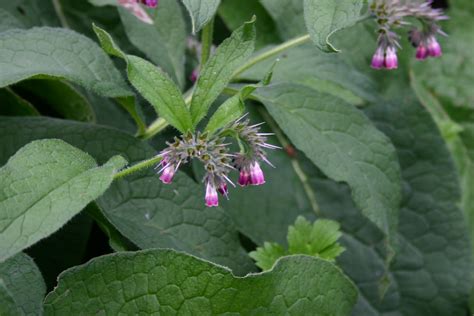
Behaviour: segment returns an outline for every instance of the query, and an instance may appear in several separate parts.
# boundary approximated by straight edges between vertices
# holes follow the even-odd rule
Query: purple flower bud
[[[427,41],[427,51],[429,56],[432,57],[440,57],[442,54],[442,50],[440,45],[434,36],[430,36]]]
[[[218,197],[216,189],[214,185],[209,181],[210,182],[207,182],[206,190],[205,201],[206,206],[211,207],[219,206],[218,205]]]
[[[153,8],[157,7],[158,3],[158,0],[141,0],[141,4],[142,3],[147,6],[151,8]]]
[[[228,191],[227,184],[223,182],[224,183],[221,183],[218,189],[218,192],[223,195],[226,196],[228,195]]]
[[[428,51],[424,44],[422,43],[417,47],[416,54],[416,59],[419,60],[425,60],[428,56]]]
[[[384,52],[382,48],[380,47],[378,47],[374,54],[372,58],[371,67],[374,69],[380,69],[384,67]]]
[[[250,184],[255,185],[261,185],[265,183],[264,175],[262,170],[259,165],[258,162],[254,162],[252,166],[250,168]]]
[[[238,184],[242,186],[246,186],[250,184],[250,176],[249,172],[245,169],[242,169],[240,172],[238,182]]]
[[[393,69],[397,69],[398,67],[398,60],[395,48],[393,46],[389,46],[386,50],[385,59],[385,68],[390,70]]]
[[[197,81],[199,75],[199,71],[197,67],[196,69],[193,70],[189,78],[193,83]]]

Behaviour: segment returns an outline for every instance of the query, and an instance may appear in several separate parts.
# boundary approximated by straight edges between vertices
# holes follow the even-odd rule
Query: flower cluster
[[[156,8],[158,4],[158,0],[117,0],[119,5],[130,11],[130,12],[143,22],[147,23],[148,24],[153,24],[153,20],[152,19],[148,14],[141,6],[140,4],[142,4],[148,7],[152,8]]]
[[[166,184],[171,183],[176,172],[181,165],[188,163],[194,159],[198,159],[204,166],[205,174],[203,181],[205,185],[205,204],[209,207],[218,206],[218,192],[228,198],[228,184],[235,186],[228,176],[234,170],[239,172],[238,184],[242,186],[253,185],[260,185],[265,183],[264,174],[260,166],[261,161],[273,166],[268,160],[264,150],[280,148],[266,143],[267,137],[272,133],[260,133],[258,127],[262,124],[251,125],[249,120],[243,117],[211,136],[206,133],[188,133],[175,138],[173,142],[167,142],[168,146],[158,155],[163,158],[158,166],[161,181]],[[225,143],[228,137],[236,139],[240,147],[240,152],[232,153],[230,147],[231,143]]]
[[[397,49],[401,47],[398,41],[399,37],[393,30],[394,28],[405,27],[411,27],[409,34],[410,41],[416,49],[416,59],[423,60],[429,57],[439,57],[442,53],[441,47],[436,38],[437,33],[445,35],[437,23],[448,18],[446,17],[441,9],[435,9],[431,7],[431,0],[374,0],[370,7],[372,13],[376,19],[378,26],[378,46],[373,56],[371,64],[372,68],[377,69],[394,69],[398,68]],[[421,24],[421,28],[413,27],[411,23],[406,20],[411,17],[418,20]]]

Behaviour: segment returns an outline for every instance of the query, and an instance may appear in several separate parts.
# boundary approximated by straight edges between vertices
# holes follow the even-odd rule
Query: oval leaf
[[[43,27],[26,30],[11,30],[0,34],[0,87],[4,87],[35,76],[43,75],[66,79],[93,91],[98,94],[107,97],[116,97],[134,95],[123,79],[107,55],[103,53],[93,41],[86,37],[69,30]]]
[[[0,261],[7,259],[41,239],[51,234],[62,226],[89,203],[102,194],[109,186],[112,181],[115,171],[125,165],[124,159],[120,157],[114,157],[105,166],[97,167],[95,161],[86,153],[60,140],[41,140],[32,142],[19,150],[0,170],[0,235]]]

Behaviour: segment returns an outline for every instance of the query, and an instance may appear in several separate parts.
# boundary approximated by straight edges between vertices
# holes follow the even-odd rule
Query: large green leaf
[[[191,104],[191,112],[193,123],[196,126],[202,118],[206,115],[210,107],[231,79],[234,73],[250,56],[254,50],[255,38],[256,34],[255,29],[255,18],[248,22],[234,31],[230,37],[223,41],[214,54],[202,68],[201,72],[194,91]]]
[[[128,96],[133,94],[120,75],[107,55],[90,39],[69,30],[44,27],[27,30],[12,30],[0,33],[0,64],[2,70],[0,74],[0,87],[4,87],[25,79],[42,75],[59,78],[63,78],[78,84],[103,96],[110,97]]]
[[[158,7],[149,12],[154,21],[153,25],[146,24],[139,20],[128,11],[123,8],[119,9],[120,14],[125,30],[130,41],[139,49],[154,63],[159,66],[175,80],[180,86],[184,86],[184,66],[186,38],[186,27],[180,6],[176,0],[161,0]]]
[[[274,20],[280,35],[283,39],[289,39],[304,34],[306,29],[304,21],[303,0],[260,0],[261,4],[265,7]]]
[[[0,264],[0,293],[3,292],[0,296],[0,312],[4,315],[42,315],[43,308],[42,303],[46,290],[41,274],[39,270],[32,259],[23,253],[20,253]],[[11,309],[8,309],[9,302]]]
[[[333,96],[321,93],[303,86],[294,84],[278,84],[258,89],[256,96],[265,104],[270,113],[297,148],[303,151],[310,160],[332,179],[348,183],[352,190],[354,201],[366,216],[380,228],[387,236],[389,241],[393,244],[397,225],[398,211],[401,197],[400,170],[393,146],[388,138],[376,129],[364,115],[352,106]]]
[[[374,107],[368,110],[370,116],[381,130],[389,136],[396,147],[402,170],[404,193],[400,212],[399,229],[399,250],[390,268],[389,277],[391,284],[383,299],[380,298],[380,278],[384,273],[384,257],[380,247],[383,237],[372,224],[361,216],[351,201],[349,189],[324,181],[319,181],[312,177],[316,193],[324,215],[340,221],[346,234],[343,241],[346,251],[338,261],[342,268],[358,286],[360,292],[359,301],[354,311],[354,315],[380,316],[389,314],[426,316],[467,315],[467,301],[472,280],[472,265],[466,223],[462,213],[456,205],[460,196],[458,181],[454,165],[447,149],[429,114],[417,103],[407,98]]]
[[[329,41],[329,37],[338,30],[354,25],[361,18],[361,11],[364,4],[364,0],[304,0],[304,12],[305,22],[309,33],[313,41],[318,48],[326,52],[339,52]]]
[[[258,1],[252,0],[223,0],[218,9],[218,13],[227,27],[232,31],[241,26],[244,22],[249,20],[254,15],[257,17],[258,23],[256,23],[256,48],[261,48],[267,45],[279,42],[279,36],[276,29],[276,25],[268,13]]]
[[[171,185],[163,185],[153,170],[148,170],[114,182],[110,188],[97,202],[108,219],[129,239],[141,248],[149,248],[160,247],[181,250],[229,267],[236,273],[244,274],[254,269],[252,262],[240,245],[239,237],[234,224],[227,212],[219,208],[207,208],[204,204],[204,187],[194,182],[183,173],[178,173]],[[90,153],[100,163],[105,163],[110,156],[121,154],[132,164],[156,155],[155,149],[127,134],[114,129],[70,121],[44,118],[0,118],[0,163],[3,162],[24,144],[39,138],[59,138]]]
[[[38,140],[30,143],[19,150],[0,170],[0,208],[2,212],[0,216],[0,261],[7,259],[41,239],[51,234],[62,226],[89,203],[102,194],[109,186],[116,170],[124,166],[125,162],[122,157],[115,157],[102,167],[98,167],[93,159],[86,153],[60,140]]]
[[[87,264],[67,271],[61,275],[58,286],[45,300],[46,315],[73,314],[81,313],[94,314],[101,312],[109,314],[134,314],[141,313],[217,315],[232,314],[255,315],[348,315],[356,299],[356,292],[350,280],[343,275],[338,268],[324,260],[303,256],[288,257],[281,259],[271,271],[242,278],[235,278],[229,270],[185,254],[167,250],[150,250],[140,252],[109,255],[95,259]]]
[[[193,34],[197,32],[214,17],[215,14],[220,3],[220,0],[181,0],[187,9],[190,15],[192,23],[192,28]]]
[[[127,55],[123,52],[119,48],[108,33],[102,29],[94,25],[94,29],[105,51],[112,55],[122,58],[127,62],[127,72],[129,80],[145,99],[151,103],[159,115],[166,119],[169,123],[182,132],[186,132],[192,128],[192,120],[180,90],[167,74],[163,72],[153,64],[139,57],[131,55]]]

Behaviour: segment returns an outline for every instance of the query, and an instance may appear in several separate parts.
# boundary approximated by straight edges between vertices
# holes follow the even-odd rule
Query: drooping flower
[[[234,183],[230,180],[229,173],[237,169],[240,173],[238,183],[243,186],[250,185],[261,185],[265,183],[265,178],[259,162],[263,161],[271,165],[266,157],[265,149],[274,149],[279,147],[266,143],[267,137],[270,133],[259,133],[260,124],[250,125],[248,119],[244,121],[243,117],[223,128],[211,136],[206,133],[186,133],[173,141],[167,143],[168,147],[159,154],[163,160],[156,166],[161,168],[157,173],[161,173],[160,180],[166,184],[170,183],[180,165],[187,163],[194,159],[200,160],[206,173],[203,179],[205,186],[205,204],[210,207],[218,206],[218,192],[228,198],[228,183],[235,187]],[[239,140],[239,144],[246,144],[239,153],[230,153],[230,143],[225,143],[226,137],[233,137]]]
[[[428,51],[424,44],[422,43],[420,43],[417,48],[416,53],[416,59],[419,60],[425,60],[428,56]]]
[[[154,24],[153,20],[144,9],[140,4],[140,2],[141,2],[150,7],[156,7],[158,1],[149,1],[141,0],[143,1],[135,0],[117,0],[119,5],[123,7],[129,11],[134,15],[140,20],[145,23],[150,24]]]
[[[383,48],[379,46],[376,50],[372,58],[371,67],[375,69],[380,69],[384,68],[384,57],[385,53]]]
[[[393,69],[397,69],[398,67],[398,58],[396,52],[396,50],[394,46],[388,46],[385,53],[385,60],[384,65],[385,63],[385,68],[390,70]]]
[[[398,68],[398,59],[396,53],[397,48],[400,48],[397,36],[392,29],[413,25],[408,18],[414,18],[419,20],[422,27],[421,29],[412,28],[409,32],[409,40],[416,49],[416,60],[423,60],[429,57],[438,57],[442,55],[441,47],[435,37],[437,33],[444,35],[437,22],[448,18],[441,9],[431,8],[432,1],[420,0],[373,0],[370,9],[378,25],[378,30],[379,36],[378,47],[372,59],[371,67],[377,69],[385,68],[388,69],[394,69]],[[384,55],[384,66],[380,65],[382,50]]]
[[[432,35],[428,37],[427,42],[427,51],[429,56],[432,57],[440,57],[442,54],[442,50],[440,45],[436,39],[435,36]]]
[[[216,188],[214,184],[209,181],[208,181],[206,185],[205,204],[209,207],[217,207],[218,205],[218,197]]]

